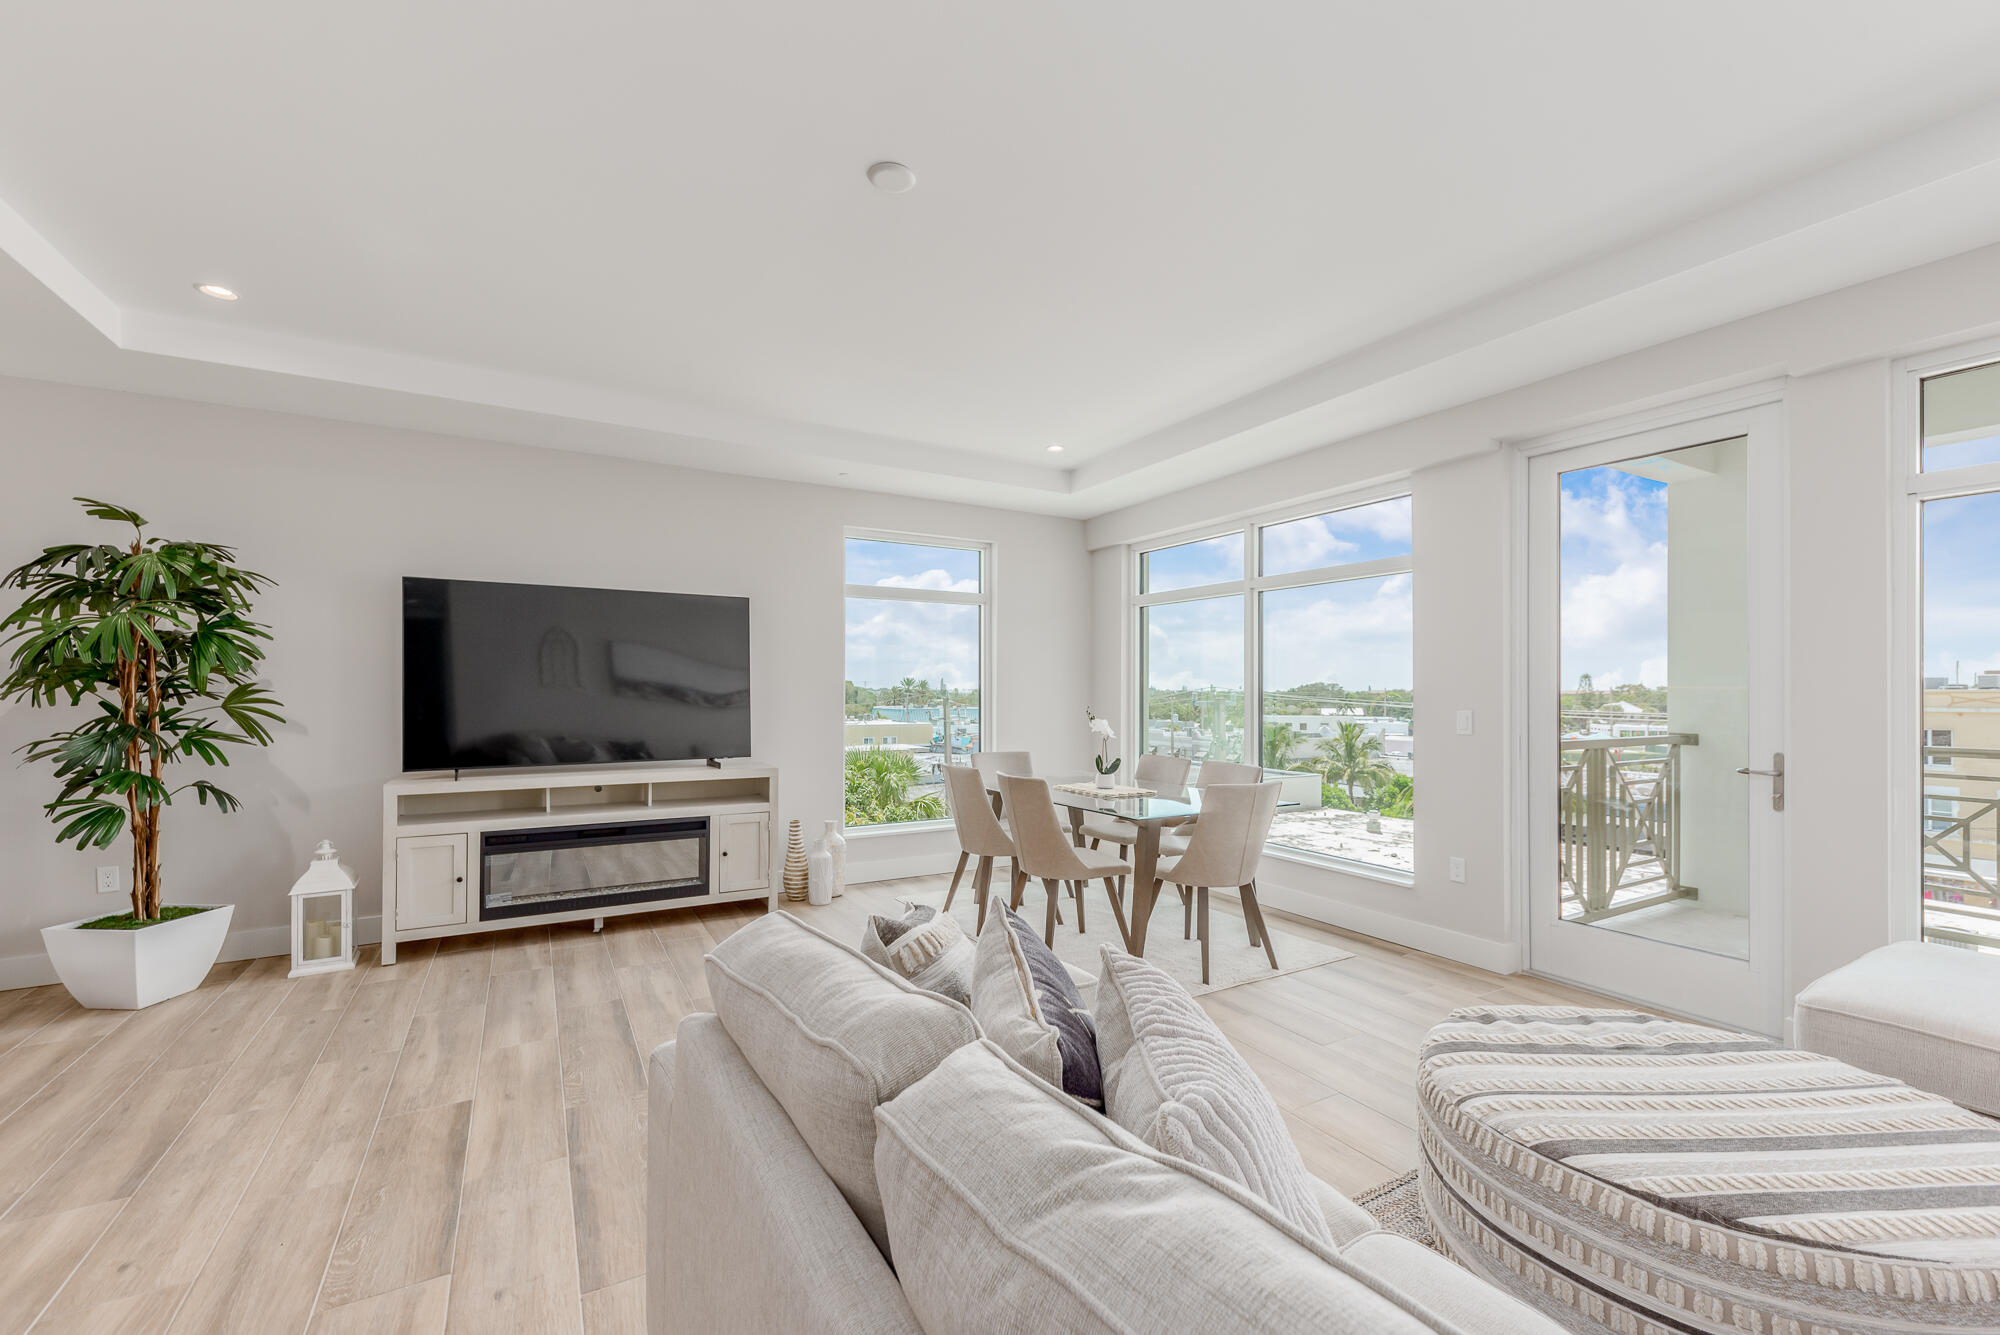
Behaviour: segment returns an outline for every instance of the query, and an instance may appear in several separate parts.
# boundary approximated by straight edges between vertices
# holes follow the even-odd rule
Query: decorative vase
[[[833,864],[832,855],[822,846],[808,856],[808,900],[811,904],[823,906],[830,903],[832,896]]]
[[[1101,789],[1109,789],[1117,786],[1115,775],[1110,773],[1100,772],[1096,776],[1096,786]]]
[[[830,855],[832,867],[830,887],[831,897],[841,897],[845,888],[845,861],[848,843],[837,820],[826,820],[824,830],[823,843]]]
[[[783,885],[786,898],[793,901],[802,901],[808,897],[808,868],[800,821],[795,819],[790,822],[789,839],[783,874]]]

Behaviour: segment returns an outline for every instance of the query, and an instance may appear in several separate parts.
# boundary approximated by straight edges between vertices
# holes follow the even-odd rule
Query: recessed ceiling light
[[[1062,453],[1065,447],[1060,444],[1051,444],[1045,447],[1048,453]]]
[[[238,300],[238,294],[230,288],[215,283],[200,283],[195,285],[195,290],[204,295],[217,300],[231,302]]]
[[[869,182],[884,193],[897,194],[904,193],[914,188],[917,178],[913,170],[904,164],[892,161],[881,161],[868,166],[866,173]]]

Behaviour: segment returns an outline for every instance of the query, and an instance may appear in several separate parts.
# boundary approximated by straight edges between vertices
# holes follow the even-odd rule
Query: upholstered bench
[[[1878,949],[1816,980],[1796,997],[1793,1036],[1797,1045],[1899,1079],[1973,1109],[2000,1117],[2000,955],[1919,942],[1903,942]]]
[[[1573,1329],[1639,1335],[1753,1331],[1776,1335],[1860,1332],[1906,1335],[2000,1330],[2000,1122],[1879,1075],[1761,1038],[1626,1011],[1493,1007],[1460,1010],[1430,1032],[1419,1061],[1423,1198],[1440,1241],[1458,1262]]]

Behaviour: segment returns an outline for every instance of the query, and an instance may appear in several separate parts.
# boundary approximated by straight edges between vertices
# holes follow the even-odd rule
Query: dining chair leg
[[[1010,866],[1010,884],[1009,907],[1018,913],[1022,905],[1029,878],[1016,861],[1011,861]]]
[[[994,859],[989,856],[981,856],[975,864],[972,883],[976,906],[978,926],[983,927],[989,903],[991,881]]]
[[[1251,886],[1239,886],[1239,902],[1241,906],[1248,936],[1248,944],[1254,947],[1260,944],[1260,928],[1255,916],[1251,900],[1254,892]]]
[[[1085,920],[1084,891],[1085,882],[1075,881],[1070,883],[1073,894],[1075,898],[1077,919],[1077,928],[1080,935],[1086,932]]]
[[[968,851],[961,851],[952,878],[944,906],[944,911],[949,912],[962,877],[965,871],[970,855]]]
[[[1130,931],[1127,923],[1123,905],[1123,891],[1120,878],[1106,877],[1104,883],[1124,948],[1130,953]]]
[[[1089,848],[1093,851],[1098,849],[1100,845],[1100,840],[1094,836],[1090,841]]]
[[[1252,941],[1253,946],[1261,941],[1271,968],[1275,970],[1279,967],[1267,922],[1264,918],[1257,895],[1255,880],[1240,888],[1243,906],[1246,910],[1246,918],[1254,918],[1256,925]]]
[[[1059,919],[1058,904],[1060,896],[1060,883],[1052,878],[1043,878],[1048,900],[1045,924],[1045,944],[1052,949],[1055,929]]]
[[[1121,843],[1118,847],[1118,856],[1120,861],[1125,861],[1129,860],[1129,846]]]
[[[1185,886],[1178,887],[1183,906],[1184,914],[1184,940],[1193,939],[1193,908],[1194,902]]]
[[[1209,891],[1207,887],[1201,887],[1196,890],[1198,924],[1197,925],[1202,965],[1202,982],[1206,985],[1210,980],[1210,968]]]

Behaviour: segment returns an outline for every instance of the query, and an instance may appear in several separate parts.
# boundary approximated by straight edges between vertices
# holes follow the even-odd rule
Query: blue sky
[[[1990,493],[1925,502],[1924,508],[1924,629],[1923,674],[1968,684],[1981,670],[2000,669],[2000,494]]]
[[[1561,685],[1573,690],[1581,674],[1588,673],[1599,690],[1628,684],[1667,685],[1667,485],[1606,466],[1563,473],[1561,480]]]
[[[1335,681],[1352,688],[1412,689],[1412,580],[1408,573],[1266,593],[1263,642],[1266,687],[1280,690],[1313,681]],[[1232,595],[1188,603],[1154,605],[1147,616],[1148,680],[1156,689],[1243,688],[1244,597]],[[1262,528],[1265,574],[1284,574],[1411,553],[1410,501],[1399,498]],[[1157,593],[1244,578],[1244,535],[1235,533],[1148,553],[1146,588]]]
[[[895,684],[907,675],[936,685],[942,678],[956,689],[976,684],[979,654],[979,608],[970,605],[852,598],[846,602],[846,677],[857,684],[874,688]],[[979,553],[971,550],[855,539],[846,540],[846,581],[851,584],[973,592],[979,589]]]

